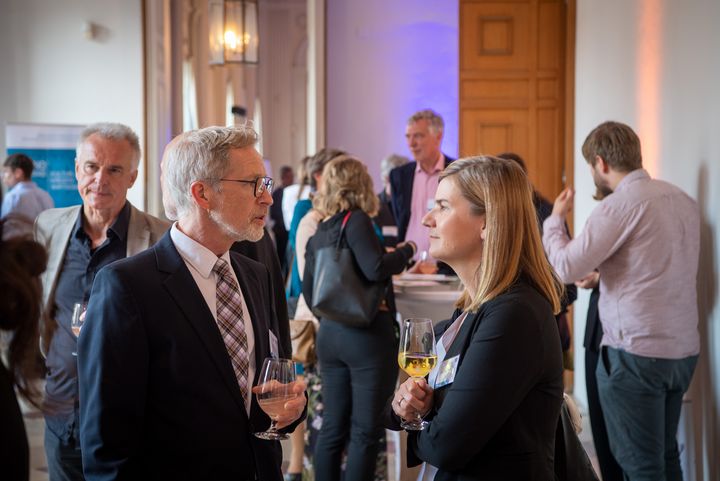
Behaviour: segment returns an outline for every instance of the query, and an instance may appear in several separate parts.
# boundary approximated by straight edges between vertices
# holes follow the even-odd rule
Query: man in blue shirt
[[[107,123],[90,125],[81,133],[75,163],[75,172],[82,201],[82,205],[45,211],[37,219],[35,225],[35,238],[48,250],[48,267],[42,276],[43,290],[43,301],[50,320],[43,330],[42,344],[46,359],[47,376],[44,412],[46,421],[45,446],[50,480],[84,480],[79,437],[79,409],[77,359],[77,339],[70,328],[74,303],[87,303],[95,276],[101,268],[115,261],[138,253],[153,245],[169,227],[168,223],[140,211],[126,201],[127,192],[137,178],[140,150],[137,135],[126,125]]]
[[[4,163],[2,177],[3,183],[10,189],[3,200],[0,215],[0,221],[3,225],[3,240],[15,237],[32,235],[32,226],[37,216],[43,211],[54,207],[54,203],[48,193],[36,185],[31,179],[34,166],[33,160],[25,154],[18,153],[8,156]]]

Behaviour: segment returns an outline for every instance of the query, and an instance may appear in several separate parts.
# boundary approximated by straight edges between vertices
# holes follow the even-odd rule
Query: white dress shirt
[[[217,276],[212,270],[219,258],[214,253],[179,230],[176,222],[171,227],[170,236],[176,248],[184,261],[197,285],[210,311],[217,322],[216,295]],[[247,338],[247,350],[249,358],[248,375],[248,382],[251,386],[256,372],[254,345],[254,335],[253,326],[244,296],[238,282],[234,269],[230,268],[230,273],[240,292],[245,331]],[[245,405],[248,415],[251,404],[252,390],[248,389]],[[228,250],[220,258],[224,259],[232,267]]]

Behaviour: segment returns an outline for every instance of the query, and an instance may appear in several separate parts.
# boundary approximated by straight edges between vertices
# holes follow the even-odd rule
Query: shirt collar
[[[433,170],[428,174],[431,175],[440,172],[444,169],[445,163],[445,158],[442,152],[440,152],[439,157],[436,163],[433,167]],[[416,169],[416,173],[423,171],[423,170],[419,162],[417,162]]]
[[[108,237],[112,236],[122,240],[126,240],[129,225],[130,213],[130,204],[127,200],[123,207],[114,221],[108,229]],[[78,238],[83,237],[87,237],[83,228],[83,206],[81,206],[75,224],[73,235]]]
[[[619,192],[628,188],[630,184],[638,180],[643,180],[650,179],[649,173],[643,168],[639,168],[630,172],[619,182],[614,191],[615,192]]]
[[[183,259],[196,271],[205,279],[210,278],[213,268],[219,259],[213,252],[178,229],[176,221],[172,226],[170,232],[171,238],[176,248]],[[224,259],[232,269],[232,266],[228,250],[219,257]]]
[[[34,181],[20,181],[14,186],[9,190],[13,190],[15,189],[20,190],[31,189],[35,187],[36,185]]]

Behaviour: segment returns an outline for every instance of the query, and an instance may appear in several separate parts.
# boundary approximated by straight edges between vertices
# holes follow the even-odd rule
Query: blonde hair
[[[372,179],[368,173],[365,165],[359,160],[351,156],[343,155],[335,158],[326,164],[322,172],[322,187],[313,198],[313,207],[326,217],[331,216],[339,212],[354,209],[361,209],[371,217],[375,216],[379,206]]]
[[[440,180],[451,180],[464,198],[470,202],[473,214],[485,216],[485,236],[482,259],[474,277],[476,292],[473,298],[466,288],[456,305],[465,310],[475,311],[483,304],[493,299],[505,291],[522,275],[549,301],[555,314],[561,310],[560,299],[564,288],[546,258],[541,241],[536,212],[532,200],[532,187],[526,175],[518,164],[512,161],[488,156],[477,156],[458,160],[450,164],[440,175]]]

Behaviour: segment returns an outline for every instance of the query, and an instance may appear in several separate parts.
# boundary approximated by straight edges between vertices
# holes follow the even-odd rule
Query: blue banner
[[[35,167],[33,172],[32,179],[41,188],[47,191],[53,199],[55,207],[64,207],[81,204],[81,198],[78,192],[74,169],[75,151],[75,145],[83,126],[67,125],[21,124],[8,124],[6,128],[7,146],[7,155],[18,153],[24,153],[33,159]]]

